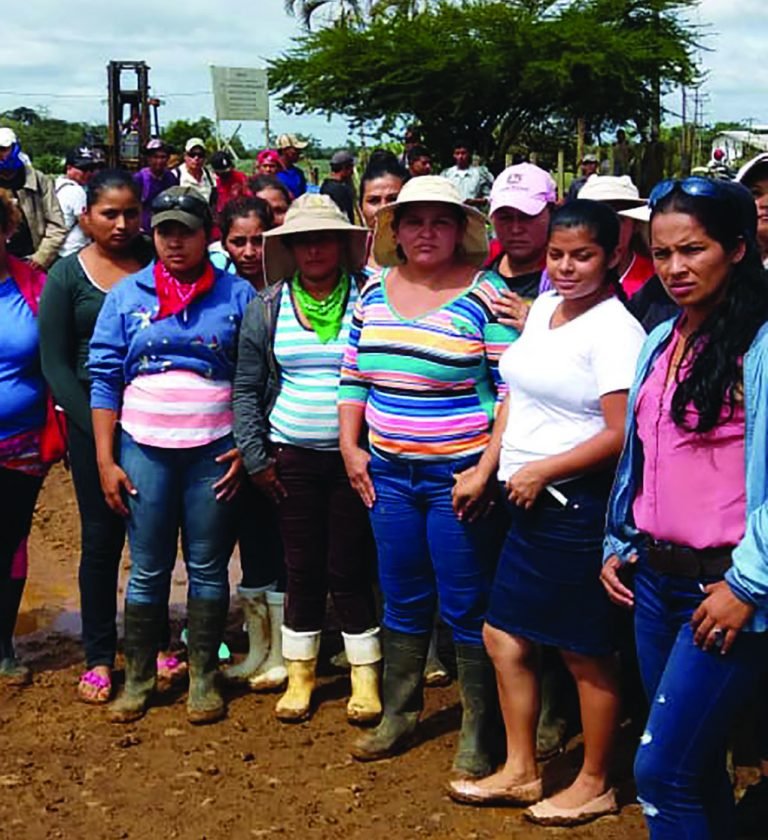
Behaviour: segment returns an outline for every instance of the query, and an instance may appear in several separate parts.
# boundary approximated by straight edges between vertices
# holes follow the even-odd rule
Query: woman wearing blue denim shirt
[[[229,604],[227,567],[235,539],[237,507],[232,503],[240,483],[241,460],[233,440],[232,386],[240,325],[246,308],[256,291],[242,279],[213,268],[207,257],[207,240],[212,223],[209,205],[193,187],[172,187],[154,199],[152,222],[158,261],[121,281],[109,292],[98,317],[90,346],[91,406],[100,482],[108,505],[125,519],[132,563],[125,604],[126,687],[111,709],[113,722],[129,722],[143,716],[157,681],[156,658],[166,612],[179,535],[189,578],[187,609],[190,689],[186,712],[191,723],[206,723],[224,716],[224,702],[215,684],[219,649]],[[117,422],[121,433],[116,446]]]
[[[732,790],[725,763],[727,726],[765,665],[768,652],[768,567],[763,546],[768,535],[768,326],[768,283],[755,246],[756,211],[748,193],[739,186],[698,178],[659,183],[651,195],[651,239],[655,267],[670,296],[682,307],[680,319],[660,325],[647,339],[630,395],[626,439],[609,507],[603,583],[614,602],[634,609],[639,665],[652,710],[634,764],[638,792],[653,840],[728,838],[734,836]],[[625,563],[635,569],[634,594],[620,570]]]

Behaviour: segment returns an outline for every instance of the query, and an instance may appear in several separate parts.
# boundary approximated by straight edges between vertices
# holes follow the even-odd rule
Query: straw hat
[[[264,232],[264,252],[265,274],[268,283],[273,283],[293,275],[298,268],[291,248],[286,243],[286,237],[301,233],[335,231],[345,234],[345,247],[341,265],[348,271],[355,272],[362,270],[366,260],[368,229],[350,224],[346,216],[329,196],[315,193],[305,193],[293,202],[287,211],[283,225]]]
[[[461,245],[467,260],[474,265],[481,265],[486,259],[488,252],[488,243],[486,231],[486,221],[484,215],[476,209],[464,204],[457,189],[450,181],[440,176],[425,175],[413,178],[404,184],[395,202],[379,209],[376,214],[376,226],[373,242],[373,254],[377,263],[382,266],[395,266],[403,262],[397,253],[397,240],[393,225],[393,221],[396,207],[415,203],[441,203],[459,207],[465,213],[467,224]]]

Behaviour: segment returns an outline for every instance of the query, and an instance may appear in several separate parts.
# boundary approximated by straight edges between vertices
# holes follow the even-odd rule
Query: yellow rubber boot
[[[347,706],[347,717],[349,722],[356,725],[365,725],[377,722],[381,716],[382,708],[379,685],[379,664],[381,660],[381,651],[378,628],[372,628],[361,634],[352,634],[342,633],[346,652],[351,668],[350,674],[352,693]]]
[[[320,631],[301,632],[289,630],[285,625],[282,629],[283,655],[288,676],[288,688],[275,707],[275,716],[283,722],[299,722],[307,719],[310,715],[312,694],[316,684],[316,667],[320,641]]]

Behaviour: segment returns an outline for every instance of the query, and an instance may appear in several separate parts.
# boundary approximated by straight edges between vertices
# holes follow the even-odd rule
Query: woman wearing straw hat
[[[339,404],[342,453],[350,480],[369,509],[377,545],[381,586],[385,601],[382,639],[384,654],[383,719],[377,728],[353,746],[353,755],[360,760],[378,760],[401,750],[413,733],[422,705],[423,672],[436,601],[455,641],[463,717],[454,770],[463,776],[480,776],[492,766],[489,737],[495,702],[495,676],[482,644],[482,625],[493,569],[488,527],[481,519],[491,502],[485,496],[470,508],[453,504],[453,488],[473,468],[489,441],[497,400],[499,354],[518,333],[497,323],[493,311],[501,292],[501,280],[478,269],[488,252],[484,216],[463,204],[456,188],[440,176],[424,176],[405,183],[396,201],[378,210],[373,252],[384,271],[367,285],[358,304],[343,365]],[[365,422],[369,429],[370,453],[359,444]]]
[[[374,550],[366,509],[350,485],[339,450],[337,400],[340,367],[358,297],[357,275],[365,264],[367,229],[352,225],[327,195],[307,194],[294,201],[282,226],[264,232],[265,273],[269,287],[248,309],[241,337],[234,397],[236,439],[251,481],[277,503],[288,577],[281,646],[288,675],[288,689],[276,705],[276,715],[282,721],[301,721],[309,716],[327,592],[331,594],[341,624],[347,656],[351,665],[352,696],[346,710],[351,723],[370,723],[382,713],[378,692],[378,663],[381,657],[371,584]]]

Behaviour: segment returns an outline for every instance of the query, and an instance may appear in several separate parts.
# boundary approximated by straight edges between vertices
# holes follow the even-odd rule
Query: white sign
[[[253,68],[232,68],[211,66],[214,101],[217,120],[258,121],[267,121],[269,117],[268,82],[266,70]]]

